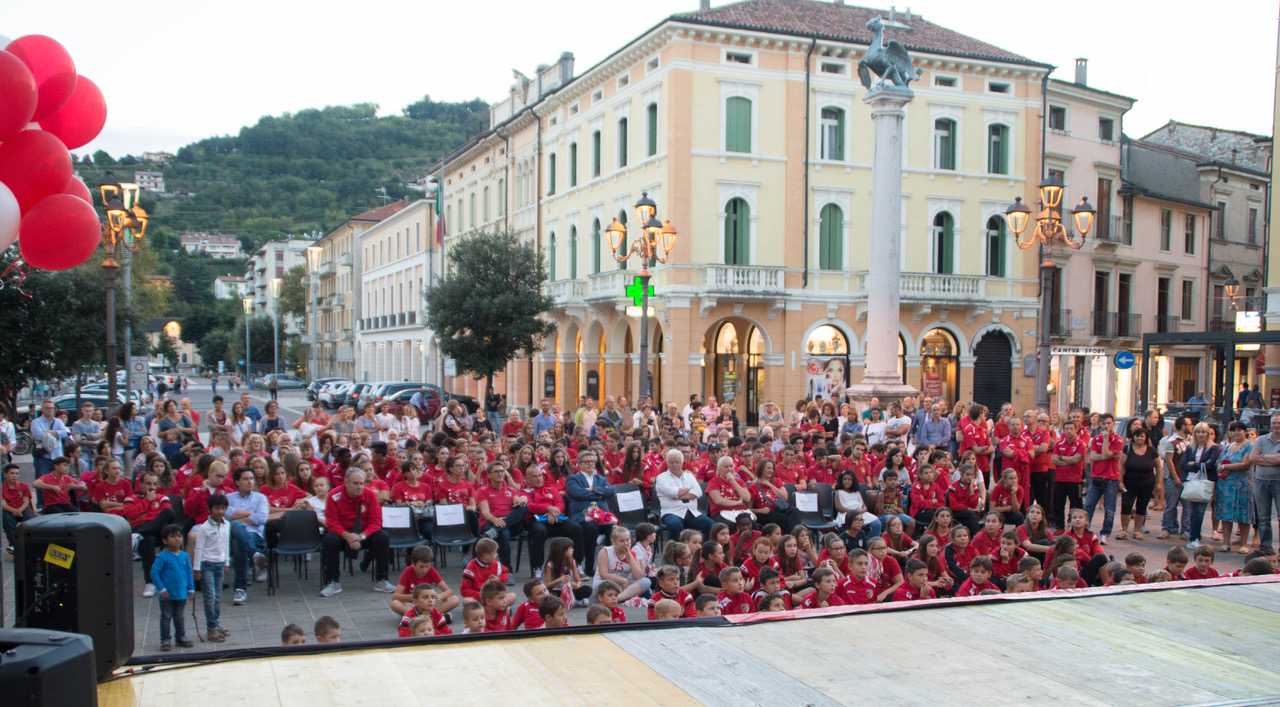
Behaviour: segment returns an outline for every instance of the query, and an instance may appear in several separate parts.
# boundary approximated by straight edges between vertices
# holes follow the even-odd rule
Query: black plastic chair
[[[276,547],[268,549],[268,592],[273,595],[279,584],[279,574],[278,561],[280,556],[289,556],[295,559],[295,570],[309,580],[308,563],[300,561],[302,557],[308,554],[321,552],[322,546],[322,536],[317,514],[311,510],[288,510],[281,517],[281,526]]]
[[[522,554],[526,542],[530,541],[530,536],[527,530],[522,530],[518,533],[514,534],[510,537],[510,541],[515,544],[516,552],[514,562],[514,566],[511,568],[513,572],[518,572],[520,567]]]
[[[642,504],[640,509],[623,512],[619,510],[617,495],[632,492],[640,493],[640,489],[636,485],[626,484],[612,486],[616,493],[608,498],[607,502],[610,510],[618,519],[618,524],[633,532],[640,523],[649,522],[648,512],[643,503],[643,494],[641,493]]]
[[[389,537],[390,541],[389,547],[392,552],[403,550],[407,561],[412,549],[426,541],[419,532],[415,514],[411,510],[409,527],[389,528],[384,525],[383,529]],[[384,515],[387,509],[383,508]]]
[[[655,547],[663,547],[665,543],[664,538],[666,534],[666,527],[661,521],[661,501],[655,489],[648,497],[648,504],[647,508],[649,521],[654,524],[657,531],[655,543]]]
[[[184,528],[186,528],[189,518],[185,513],[182,496],[178,494],[173,494],[168,496],[169,501],[174,514],[174,524]]]
[[[436,521],[430,542],[432,546],[438,550],[437,555],[441,562],[441,567],[446,566],[444,550],[448,548],[456,548],[464,552],[475,544],[479,539],[465,520],[460,524],[444,525],[440,524],[439,519],[441,505],[437,505],[435,509]],[[449,505],[460,506],[460,504],[446,504],[445,508]]]
[[[698,497],[697,504],[698,510],[705,515],[709,514],[709,497],[706,492],[704,486],[703,493]]]
[[[829,510],[832,506],[831,486],[824,484],[814,484],[809,487],[813,490],[792,492],[789,501],[797,509],[799,516],[799,522],[813,531],[818,532],[835,529],[837,525],[828,516],[824,515],[824,507]],[[815,496],[819,511],[801,511],[797,499],[802,496]]]

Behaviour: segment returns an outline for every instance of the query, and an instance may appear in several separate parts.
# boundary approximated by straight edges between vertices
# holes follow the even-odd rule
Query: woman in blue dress
[[[1248,460],[1252,445],[1246,440],[1247,426],[1243,423],[1233,420],[1228,427],[1228,443],[1223,450],[1217,473],[1214,501],[1214,518],[1222,524],[1223,545],[1218,549],[1222,552],[1229,552],[1232,548],[1233,531],[1232,524],[1236,523],[1242,552],[1247,552],[1248,537],[1251,520],[1252,498],[1249,474],[1252,465]]]

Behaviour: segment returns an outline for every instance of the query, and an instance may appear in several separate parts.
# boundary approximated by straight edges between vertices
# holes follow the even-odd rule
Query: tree
[[[286,271],[282,280],[278,298],[278,304],[281,316],[290,316],[301,321],[305,318],[306,310],[306,288],[302,281],[306,274],[306,269],[304,265],[299,264],[291,267]]]
[[[545,265],[533,247],[521,244],[515,235],[507,232],[487,232],[468,237],[450,250],[451,269],[437,285],[425,291],[427,327],[438,336],[442,353],[456,360],[458,369],[486,379],[486,387],[491,386],[493,375],[504,368],[519,353],[531,354],[541,349],[544,339],[557,331],[554,323],[544,318],[554,301],[540,291],[547,277]]]
[[[92,159],[94,164],[100,167],[103,166],[111,166],[116,164],[116,161],[104,150],[98,150],[93,153]]]
[[[228,355],[232,341],[236,338],[232,331],[220,328],[208,332],[200,341],[198,345],[199,354],[204,365],[215,368],[218,361],[224,361],[230,364],[234,364],[235,360],[229,360]],[[234,370],[236,366],[228,364],[228,368]]]
[[[178,361],[179,355],[173,339],[162,331],[157,337],[157,341],[151,348],[149,354],[160,357],[162,361],[170,366],[176,366]]]
[[[22,334],[4,346],[0,346],[0,399],[11,411],[15,411],[17,393],[32,379],[47,378],[55,373],[54,359],[50,352],[55,351],[54,336],[56,328],[64,325],[59,307],[67,295],[65,284],[48,272],[33,270],[20,288],[11,284],[0,287],[0,330]],[[0,258],[0,270],[8,266],[16,252],[16,248]]]

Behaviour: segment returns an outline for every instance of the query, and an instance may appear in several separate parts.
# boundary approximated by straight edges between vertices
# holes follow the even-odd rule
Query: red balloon
[[[0,142],[25,129],[36,109],[38,94],[35,80],[29,68],[17,57],[6,51],[0,50]]]
[[[55,194],[44,199],[30,209],[23,217],[19,231],[19,242],[22,255],[31,267],[49,270],[62,270],[75,267],[86,261],[99,245],[100,223],[93,207],[78,197],[68,194]]]
[[[90,190],[86,184],[78,177],[72,176],[68,181],[67,185],[62,193],[69,194],[82,199],[91,205],[94,205],[94,199]]]
[[[38,202],[50,195],[63,192],[72,174],[72,162],[68,150],[56,136],[41,130],[24,130],[0,144],[0,179],[15,195],[24,214]]]
[[[14,40],[4,49],[24,62],[33,74],[38,90],[38,103],[31,120],[37,121],[56,112],[71,96],[77,81],[77,76],[74,62],[64,47],[54,39],[41,35],[28,35]]]
[[[105,100],[99,88],[88,78],[79,76],[71,97],[67,101],[57,112],[39,121],[40,127],[58,137],[69,150],[80,147],[90,142],[101,132],[106,120],[106,109]]]

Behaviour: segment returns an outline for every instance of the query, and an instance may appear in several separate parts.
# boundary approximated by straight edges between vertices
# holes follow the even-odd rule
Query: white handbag
[[[1208,478],[1202,464],[1200,470],[1191,474],[1183,485],[1181,496],[1182,501],[1194,503],[1209,503],[1213,500],[1214,484]]]

